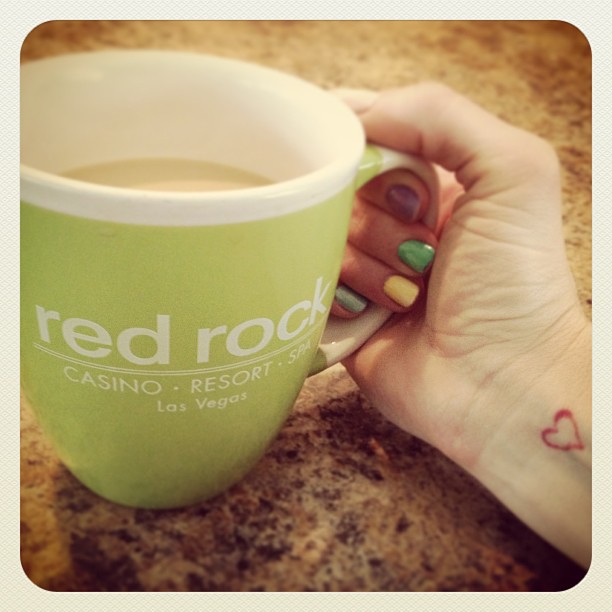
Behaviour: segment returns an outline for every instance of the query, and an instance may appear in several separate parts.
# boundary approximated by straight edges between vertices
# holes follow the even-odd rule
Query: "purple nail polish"
[[[386,196],[387,201],[392,212],[406,222],[413,222],[418,219],[420,210],[420,203],[417,193],[410,187],[403,185],[394,185],[388,189]]]

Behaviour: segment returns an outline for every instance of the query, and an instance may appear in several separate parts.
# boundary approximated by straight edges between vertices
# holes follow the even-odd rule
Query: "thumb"
[[[423,83],[384,92],[376,97],[366,97],[365,93],[352,94],[353,104],[361,104],[360,117],[369,140],[381,145],[418,155],[454,174],[466,193],[461,202],[478,200],[489,206],[493,204],[527,212],[532,222],[539,222],[542,230],[550,231],[552,222],[556,234],[560,229],[561,214],[560,174],[556,153],[548,143],[534,135],[510,125],[444,85],[433,83]],[[492,213],[485,207],[481,210],[484,215]]]
[[[376,102],[381,93],[366,89],[340,88],[336,88],[330,92],[337,96],[353,110],[357,115],[366,111]]]

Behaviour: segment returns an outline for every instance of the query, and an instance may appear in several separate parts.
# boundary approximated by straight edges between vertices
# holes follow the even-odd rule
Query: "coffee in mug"
[[[227,190],[268,185],[271,181],[254,173],[236,167],[210,162],[176,158],[139,158],[113,161],[82,166],[60,173],[64,177],[101,185],[159,191],[186,191],[190,192]]]

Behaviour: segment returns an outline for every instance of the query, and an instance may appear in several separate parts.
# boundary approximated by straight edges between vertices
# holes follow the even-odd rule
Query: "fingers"
[[[555,153],[550,145],[536,136],[507,123],[446,86],[433,83],[423,83],[372,96],[371,92],[354,94],[351,103],[362,109],[359,114],[369,140],[399,150],[419,155],[455,174],[458,181],[473,199],[490,199],[491,195],[506,196],[504,203],[513,206],[533,207],[533,202],[517,202],[513,196],[516,186],[531,182],[534,188],[540,190],[542,198],[550,199],[550,190],[556,188],[559,181],[559,171]],[[544,215],[549,214],[550,206],[547,211],[538,211]]]
[[[414,276],[425,273],[432,263],[437,242],[433,233],[423,223],[403,223],[393,216],[357,197],[354,207],[349,228],[349,241],[354,247],[385,264],[390,268],[406,276]]]
[[[378,93],[367,90],[340,89],[335,92],[360,116],[369,141],[395,149],[418,155],[454,174],[457,180],[472,199],[489,199],[495,193],[498,202],[515,208],[521,207],[533,214],[535,204],[548,203],[535,211],[545,225],[559,210],[550,205],[551,195],[560,191],[560,171],[557,157],[553,148],[541,138],[507,123],[450,88],[438,83],[420,83],[415,85]],[[517,187],[528,183],[532,186],[532,198],[518,202],[515,194]]]
[[[420,84],[378,94],[373,92],[352,90],[336,92],[359,115],[370,141],[398,150],[418,155],[437,166],[442,180],[442,219],[448,218],[456,200],[455,213],[464,212],[455,226],[479,218],[479,233],[493,240],[530,242],[535,234],[539,240],[555,234],[559,224],[560,188],[558,165],[554,151],[542,140],[506,123],[445,86],[434,84]],[[400,255],[411,257],[424,251],[422,244],[435,248],[435,237],[427,233],[420,222],[429,205],[427,190],[418,177],[381,176],[364,186],[357,200],[349,237],[350,244],[340,280],[365,297],[383,304],[391,292],[384,290],[387,279],[397,276],[413,281],[428,270],[405,262]],[[360,256],[366,264],[361,276],[369,276],[368,281],[356,274]],[[379,211],[371,215],[365,205]],[[503,218],[504,224],[494,223],[495,218]],[[557,206],[549,205],[557,195]],[[500,204],[513,216],[505,214]]]
[[[423,288],[423,283],[418,274],[409,278],[397,272],[394,268],[358,249],[348,242],[345,252],[340,278],[340,283],[336,291],[332,313],[346,318],[360,314],[370,301],[379,304],[393,312],[405,312],[415,304]]]
[[[375,302],[394,312],[406,312],[414,305],[422,292],[424,284],[422,278],[432,265],[437,244],[436,236],[422,221],[430,201],[426,186],[419,177],[405,170],[394,170],[378,177],[363,187],[357,194],[349,227],[349,236],[341,271],[340,282],[332,312],[338,316],[349,317],[355,316],[362,312],[369,302]]]
[[[540,138],[505,122],[454,91],[440,84],[425,83],[380,93],[360,90],[342,90],[336,92],[359,116],[370,142],[419,156],[436,166],[441,182],[440,221],[433,230],[438,235],[444,221],[452,215],[443,249],[437,259],[445,268],[454,263],[452,255],[465,227],[471,227],[471,236],[481,237],[480,248],[483,253],[493,244],[516,244],[529,247],[534,252],[544,251],[542,245],[557,245],[550,251],[552,259],[561,253],[561,184],[558,160],[552,147]],[[368,299],[384,304],[385,280],[396,274],[412,281],[421,277],[418,265],[411,272],[398,262],[400,244],[408,243],[403,249],[408,252],[420,242],[436,248],[435,238],[423,231],[422,219],[429,206],[427,191],[417,177],[395,175],[376,178],[364,187],[358,197],[349,238],[353,250],[344,268],[341,280]],[[372,279],[365,282],[352,269],[360,254],[377,262],[366,264]],[[365,204],[377,211],[377,215],[368,214]]]
[[[400,221],[406,223],[413,223],[421,219],[425,213],[430,201],[429,193],[425,184],[421,179],[411,172],[406,170],[393,170],[382,174],[372,179],[360,189],[358,197],[380,207],[386,212],[392,214]]]

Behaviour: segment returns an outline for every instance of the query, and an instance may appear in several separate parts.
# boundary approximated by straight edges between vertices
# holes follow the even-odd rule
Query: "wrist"
[[[548,347],[545,353],[536,351],[508,367],[488,391],[489,405],[477,410],[482,419],[479,452],[460,464],[524,522],[545,539],[584,566],[588,565],[590,557],[591,531],[591,323],[585,323],[565,337],[566,343],[558,342],[553,351]],[[487,422],[486,414],[496,415],[496,422]],[[552,355],[548,362],[537,355]]]

